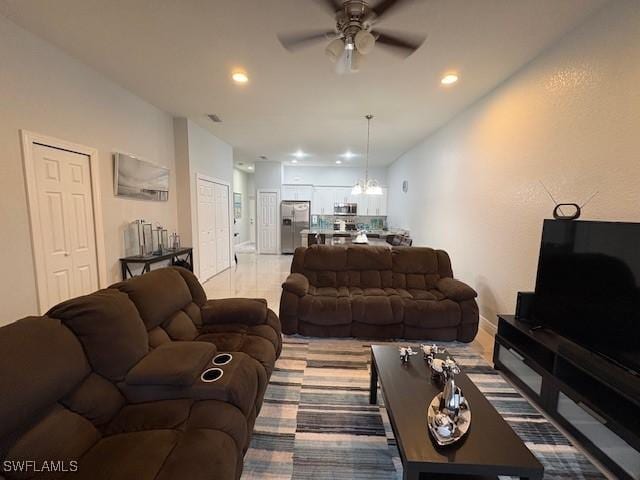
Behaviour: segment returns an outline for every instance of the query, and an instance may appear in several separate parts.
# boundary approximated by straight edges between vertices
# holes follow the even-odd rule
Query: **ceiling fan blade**
[[[386,15],[392,11],[399,8],[408,6],[410,4],[415,2],[417,0],[382,0],[372,7],[371,6],[370,13],[364,18],[364,22],[375,22],[379,21]]]
[[[393,50],[395,53],[407,58],[413,53],[423,44],[426,39],[426,35],[421,35],[404,33],[400,33],[388,31],[377,30],[371,32],[376,38],[376,44]]]
[[[334,18],[336,13],[344,8],[343,2],[340,0],[313,0],[317,4]]]
[[[313,31],[309,32],[279,33],[277,36],[284,48],[290,51],[294,51],[311,45],[315,43],[327,41],[337,37],[337,34],[333,31]]]

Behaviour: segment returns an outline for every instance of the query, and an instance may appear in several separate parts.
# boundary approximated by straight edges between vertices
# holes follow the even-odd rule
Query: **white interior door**
[[[200,280],[203,282],[230,266],[230,248],[231,244],[230,225],[230,185],[213,180],[198,176],[198,259]]]
[[[34,144],[32,151],[35,173],[37,202],[39,213],[39,229],[44,250],[44,258],[46,283],[46,292],[41,292],[43,303],[47,308],[70,298],[90,293],[98,289],[98,276],[90,165],[89,156],[38,144]]]
[[[256,243],[256,198],[257,197],[253,196],[249,198],[249,219],[250,239],[251,243]]]
[[[215,199],[216,244],[216,274],[230,267],[230,238],[229,209],[229,186],[222,184],[214,183]]]
[[[258,193],[258,252],[262,254],[278,254],[278,194],[274,191],[264,191]]]
[[[197,190],[198,198],[198,252],[199,276],[201,281],[205,281],[216,274],[216,223],[215,200],[215,183],[199,178]]]

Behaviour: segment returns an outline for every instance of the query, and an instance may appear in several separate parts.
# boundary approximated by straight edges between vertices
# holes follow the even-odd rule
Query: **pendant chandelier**
[[[370,126],[373,115],[369,114],[364,117],[367,119],[367,139],[366,154],[365,175],[364,179],[359,180],[353,187],[351,194],[354,195],[359,195],[363,194],[368,195],[382,195],[383,192],[377,180],[369,178],[368,174],[369,162],[370,138]]]

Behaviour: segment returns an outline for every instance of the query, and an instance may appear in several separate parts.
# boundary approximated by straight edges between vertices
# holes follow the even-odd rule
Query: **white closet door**
[[[90,167],[89,158],[85,155],[41,145],[34,144],[33,152],[40,220],[40,230],[44,247],[47,291],[43,293],[46,298],[47,308],[70,298],[90,293],[98,289],[98,279]]]
[[[230,267],[230,250],[229,246],[230,238],[229,211],[229,187],[226,185],[215,183],[215,202],[216,234],[216,274]]]
[[[198,179],[198,223],[199,243],[198,247],[199,271],[200,281],[205,281],[212,277],[216,272],[216,223],[215,200],[215,183],[202,179]]]
[[[259,253],[264,254],[278,254],[278,194],[275,192],[259,192],[258,197],[258,207],[259,211],[258,220],[258,245]]]

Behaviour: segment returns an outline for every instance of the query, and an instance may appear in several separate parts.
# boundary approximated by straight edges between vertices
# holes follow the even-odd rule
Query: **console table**
[[[516,319],[511,315],[498,315],[498,330],[495,338],[494,359],[495,368],[501,371],[545,411],[567,430],[595,457],[608,467],[617,478],[633,480],[640,478],[640,377],[580,345],[554,332]]]
[[[152,264],[170,260],[171,265],[175,265],[179,261],[183,261],[187,262],[191,271],[193,271],[193,262],[192,247],[184,247],[176,250],[167,250],[165,253],[157,255],[137,256],[132,256],[121,258],[119,260],[121,265],[122,279],[124,280],[134,276],[134,275],[128,265],[142,265],[142,274],[150,272]]]

